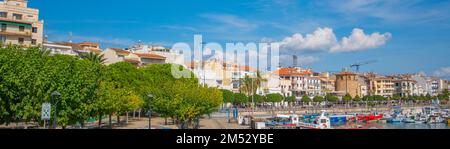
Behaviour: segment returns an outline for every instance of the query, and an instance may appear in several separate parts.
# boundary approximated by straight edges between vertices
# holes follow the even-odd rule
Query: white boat
[[[439,123],[443,123],[445,121],[443,117],[442,117],[443,115],[440,109],[436,107],[424,107],[422,110],[423,113],[426,117],[426,123],[433,124]]]
[[[423,114],[419,114],[416,116],[415,123],[426,123],[427,119],[427,117]]]
[[[402,120],[404,121],[402,122],[407,123],[415,123],[415,120],[411,118],[406,118]]]
[[[322,111],[322,113],[317,120],[313,123],[308,123],[300,122],[296,125],[302,129],[332,129],[330,119],[326,116],[325,115],[325,111]]]

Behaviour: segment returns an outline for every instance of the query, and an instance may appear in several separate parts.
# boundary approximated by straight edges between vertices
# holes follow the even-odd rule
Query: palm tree
[[[103,63],[107,60],[103,57],[105,56],[102,54],[101,55],[93,52],[89,52],[91,53],[86,53],[80,54],[80,57],[83,59],[89,60],[89,61],[100,64],[105,64]]]
[[[251,77],[247,75],[245,75],[245,77],[240,80],[241,85],[240,86],[240,92],[248,94],[247,95],[247,96],[253,98],[254,95],[256,95],[257,90],[260,88],[262,83],[268,80],[266,79],[264,79],[261,75],[259,71],[258,70],[255,77]]]
[[[251,96],[253,92],[252,89],[253,85],[255,85],[254,82],[255,82],[252,77],[251,79],[250,76],[246,75],[245,76],[245,77],[241,79],[240,80],[240,89],[239,87],[240,92],[245,93],[250,97]]]

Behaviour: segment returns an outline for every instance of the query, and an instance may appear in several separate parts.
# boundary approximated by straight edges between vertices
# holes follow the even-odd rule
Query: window
[[[7,27],[7,24],[2,24],[1,27],[1,31],[6,31]]]
[[[7,12],[0,12],[0,17],[6,18],[7,16]]]
[[[0,36],[0,43],[6,43],[6,36]]]
[[[23,44],[24,42],[24,38],[19,38],[18,41],[19,44]]]
[[[37,33],[37,29],[38,31],[37,27],[33,27],[32,30],[33,33]]]
[[[37,44],[37,40],[36,39],[32,39],[31,43],[32,45],[36,45]]]
[[[25,29],[25,27],[23,26],[19,26],[19,31],[23,32]]]
[[[13,14],[13,18],[17,20],[22,20],[22,14]]]

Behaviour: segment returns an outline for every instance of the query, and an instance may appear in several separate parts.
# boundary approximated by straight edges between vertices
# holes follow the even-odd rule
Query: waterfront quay
[[[310,114],[321,113],[319,112],[324,111],[327,113],[339,114],[352,113],[383,113],[388,112],[392,110],[392,107],[374,107],[370,108],[360,107],[351,107],[343,108],[345,107],[335,108],[325,108],[315,107],[305,108],[299,107],[295,107],[293,108],[275,108],[271,109],[263,108],[255,108],[254,110],[247,108],[243,109],[239,109],[239,113],[243,116],[247,115],[260,116],[264,116],[282,114]],[[402,107],[405,112],[409,112],[413,114],[416,114],[420,112],[425,105],[419,105],[417,106],[406,106]]]

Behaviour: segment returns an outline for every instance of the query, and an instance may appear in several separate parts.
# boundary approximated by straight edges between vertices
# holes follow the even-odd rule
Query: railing
[[[1,31],[0,29],[0,34],[4,35],[15,36],[25,36],[29,37],[27,36],[32,36],[32,33],[28,31],[19,31],[13,32],[3,29]]]
[[[30,24],[30,25],[34,23],[31,21],[29,21],[21,19],[19,20],[20,19],[15,19],[8,17],[0,17],[0,21],[16,22],[21,23]]]

